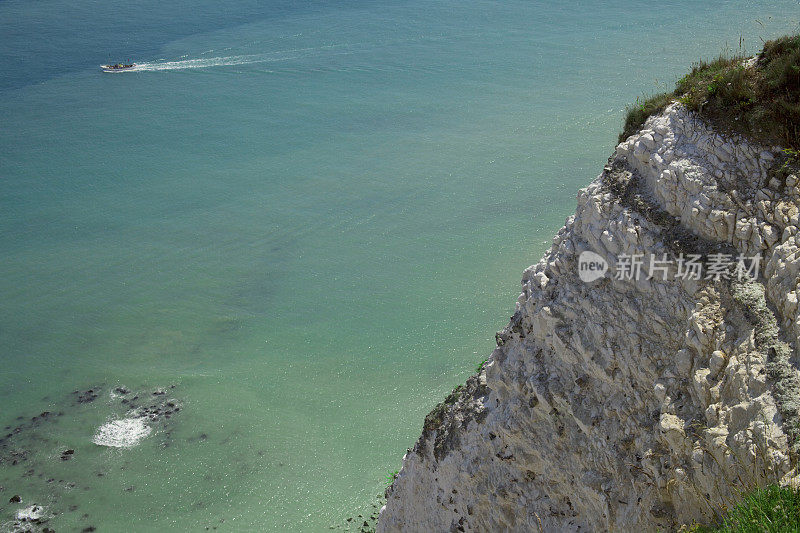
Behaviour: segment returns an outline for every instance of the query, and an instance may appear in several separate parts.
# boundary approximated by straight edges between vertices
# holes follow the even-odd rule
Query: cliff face
[[[756,146],[741,138],[719,135],[678,104],[673,104],[617,147],[602,174],[578,194],[578,206],[540,262],[523,272],[523,290],[510,324],[497,336],[498,345],[481,372],[427,416],[420,441],[405,455],[401,472],[387,492],[387,503],[380,515],[378,531],[541,531],[570,530],[595,531],[671,528],[693,520],[704,521],[740,498],[742,491],[771,482],[793,480],[793,453],[798,440],[798,376],[792,350],[800,334],[798,303],[800,195],[796,176],[770,172],[777,150]],[[721,275],[706,279],[716,254],[742,255],[762,257],[757,280]],[[591,250],[610,265],[604,276],[590,283],[579,278],[579,255]],[[703,255],[701,279],[685,279],[677,269],[692,254]],[[614,275],[623,270],[626,255],[642,254],[642,275]]]

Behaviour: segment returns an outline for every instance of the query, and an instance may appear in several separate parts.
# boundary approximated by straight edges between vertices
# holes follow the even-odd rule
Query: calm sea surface
[[[762,39],[797,30],[800,6],[796,0],[738,1],[385,1],[300,2],[254,1],[1,0],[0,5],[0,429],[0,530],[12,529],[16,512],[37,502],[57,532],[95,526],[100,531],[283,531],[320,531],[368,508],[419,433],[424,415],[493,350],[493,337],[512,313],[521,271],[537,260],[574,206],[576,191],[600,172],[615,143],[626,103],[673,84],[692,61],[744,46],[757,51]],[[121,60],[141,64],[134,72],[103,74],[98,65]],[[132,424],[123,428],[104,425],[120,418]]]

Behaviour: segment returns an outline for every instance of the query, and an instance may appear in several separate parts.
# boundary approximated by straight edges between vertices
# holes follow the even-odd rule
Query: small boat
[[[128,64],[116,63],[118,64],[101,65],[102,70],[105,72],[117,72],[129,70],[133,69],[137,65],[134,63]]]

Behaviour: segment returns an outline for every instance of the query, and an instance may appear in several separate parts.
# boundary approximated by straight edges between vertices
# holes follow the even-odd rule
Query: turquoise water
[[[100,531],[226,530],[231,531],[321,531],[368,507],[419,432],[425,413],[492,351],[494,334],[513,311],[521,270],[536,261],[573,207],[576,190],[599,173],[615,142],[626,103],[673,83],[691,61],[743,45],[756,51],[762,39],[798,29],[798,1],[551,2],[442,1],[309,3],[240,1],[188,3],[2,0],[0,8],[0,425],[13,434],[0,445],[0,528],[10,529],[16,511],[34,502],[44,505],[57,532],[95,526]],[[91,442],[101,424],[127,415],[120,398],[148,397],[159,387],[181,410],[152,424],[152,432],[132,448],[112,448]],[[135,72],[102,74],[98,64],[131,60],[143,65]],[[79,404],[73,391],[96,390],[96,400]],[[120,385],[132,390],[127,396],[112,393]],[[24,502],[6,504],[17,493]]]

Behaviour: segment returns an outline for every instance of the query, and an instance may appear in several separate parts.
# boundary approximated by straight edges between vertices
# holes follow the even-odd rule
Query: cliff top
[[[649,116],[660,112],[671,102],[677,100],[709,121],[717,130],[739,133],[767,145],[780,145],[787,149],[787,156],[800,162],[800,34],[779,38],[765,43],[761,52],[753,58],[721,56],[714,61],[696,63],[688,74],[679,80],[674,91],[653,96],[629,108],[620,142],[637,131]]]

